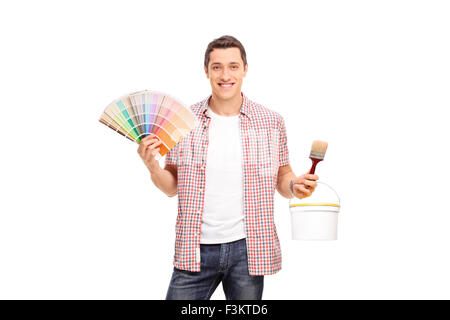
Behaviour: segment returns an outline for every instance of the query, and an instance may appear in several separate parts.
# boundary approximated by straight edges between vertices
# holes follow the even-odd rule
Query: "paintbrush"
[[[315,140],[312,144],[310,156],[309,157],[312,161],[312,166],[309,172],[309,174],[314,174],[315,172],[316,167],[317,163],[323,160],[327,149],[328,143],[323,141]]]

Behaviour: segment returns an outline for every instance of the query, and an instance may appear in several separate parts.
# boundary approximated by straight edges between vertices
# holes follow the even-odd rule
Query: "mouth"
[[[236,84],[234,83],[218,83],[221,88],[226,90],[227,89],[233,88],[232,87]]]

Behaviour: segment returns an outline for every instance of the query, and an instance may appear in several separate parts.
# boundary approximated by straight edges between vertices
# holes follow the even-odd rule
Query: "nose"
[[[226,82],[226,81],[230,80],[229,70],[228,72],[227,68],[223,68],[223,71],[221,76],[222,80],[222,81]]]

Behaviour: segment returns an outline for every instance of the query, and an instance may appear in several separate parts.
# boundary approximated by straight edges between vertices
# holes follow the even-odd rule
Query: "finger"
[[[141,139],[140,146],[144,149],[146,149],[148,146],[149,145],[152,143],[151,140],[152,139],[143,139],[142,141]]]
[[[149,149],[154,149],[159,146],[162,142],[160,141],[155,141],[157,142],[153,142],[149,144],[146,148],[146,150]]]
[[[151,159],[150,158],[149,155],[150,157],[152,149],[151,145],[145,144],[144,146],[143,144],[143,149],[142,154],[143,152],[143,158],[147,160]]]
[[[306,180],[305,179],[304,184],[307,188],[316,188],[317,184],[318,183],[312,180]]]
[[[157,139],[150,139],[142,142],[142,147],[145,149],[150,148],[148,147],[153,146],[158,142],[160,141]]]
[[[143,157],[144,157],[145,152],[146,148],[146,146],[141,140],[141,143],[140,143],[137,151],[140,156]]]
[[[311,195],[311,191],[304,186],[305,185],[300,185],[299,188],[300,192],[301,192],[307,195]]]
[[[155,154],[160,151],[160,148],[155,146],[156,145],[150,145],[145,151],[144,159],[150,160],[157,155]]]
[[[151,133],[147,136],[145,137],[140,141],[146,141],[150,139],[154,138],[157,136],[153,133]]]
[[[293,194],[297,197],[301,199],[302,199],[306,198],[310,196],[311,195],[304,192],[301,192],[297,191]]]
[[[152,152],[154,148],[150,145],[146,147],[144,151],[144,159],[149,160],[151,160],[152,156]]]
[[[298,176],[293,179],[294,184],[303,184],[303,183],[305,180],[305,175],[300,175],[302,176]]]
[[[153,134],[147,136],[141,140],[141,143],[145,145],[151,144],[152,142],[159,141],[159,139]]]
[[[315,181],[319,179],[318,175],[312,174],[307,174],[306,173],[305,178],[309,180],[313,180]]]
[[[310,196],[311,195],[311,191],[305,188],[305,186],[300,184],[296,184],[298,185],[294,185],[294,190],[296,190],[301,193],[307,196]]]
[[[149,140],[153,138],[151,136],[147,136],[143,138],[142,137],[140,144],[143,144]]]
[[[140,141],[137,151],[139,155],[143,156],[144,153],[146,148],[145,144],[144,144],[141,139],[141,143]]]

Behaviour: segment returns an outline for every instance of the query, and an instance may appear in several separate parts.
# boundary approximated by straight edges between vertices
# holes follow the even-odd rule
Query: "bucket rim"
[[[300,203],[296,204],[290,204],[289,207],[306,206],[325,206],[340,207],[340,205],[335,203]]]

